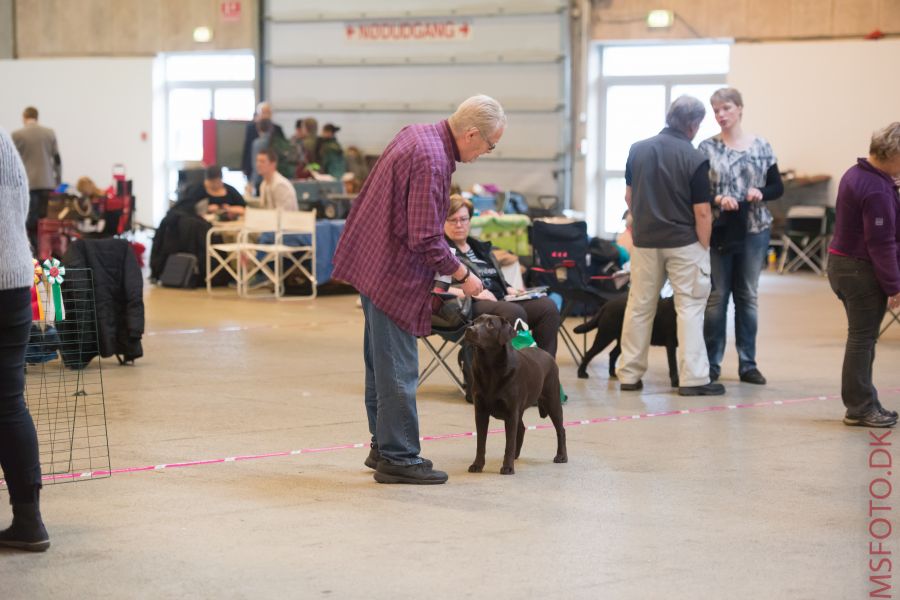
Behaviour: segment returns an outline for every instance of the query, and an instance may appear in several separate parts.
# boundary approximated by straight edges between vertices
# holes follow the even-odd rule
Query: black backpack
[[[197,258],[194,254],[186,253],[177,253],[169,256],[166,261],[164,268],[159,278],[159,283],[163,286],[177,288],[193,288],[197,286],[198,268],[198,262]]]

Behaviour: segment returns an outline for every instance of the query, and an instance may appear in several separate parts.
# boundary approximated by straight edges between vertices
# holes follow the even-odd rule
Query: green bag
[[[524,323],[521,319],[517,319],[514,326],[517,332],[516,336],[510,341],[514,349],[519,350],[523,348],[533,347],[537,345],[530,332],[527,324]]]

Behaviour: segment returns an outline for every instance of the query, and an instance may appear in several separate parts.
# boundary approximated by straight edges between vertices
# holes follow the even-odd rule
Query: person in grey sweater
[[[39,510],[39,494],[41,487],[41,472],[36,431],[24,399],[25,354],[32,321],[31,292],[34,270],[25,225],[29,203],[28,182],[24,166],[11,138],[5,131],[0,130],[0,467],[9,492],[13,515],[12,525],[0,533],[0,546],[33,551],[45,551],[51,544]]]

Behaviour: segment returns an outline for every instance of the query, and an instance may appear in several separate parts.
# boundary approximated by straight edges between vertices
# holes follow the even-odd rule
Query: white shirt
[[[298,211],[298,204],[296,191],[292,183],[282,175],[276,171],[269,182],[264,179],[260,187],[260,196],[263,208],[274,209],[280,209],[288,211]]]

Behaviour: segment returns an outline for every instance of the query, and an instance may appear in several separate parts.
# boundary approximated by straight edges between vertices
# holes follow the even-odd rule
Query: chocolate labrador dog
[[[615,378],[615,367],[617,359],[621,353],[620,342],[627,300],[627,296],[611,300],[604,304],[591,320],[574,328],[574,333],[585,333],[594,329],[598,330],[594,343],[586,353],[578,369],[578,378],[588,378],[587,367],[592,359],[614,341],[615,345],[609,356],[609,376]],[[676,356],[677,343],[677,317],[674,305],[674,298],[659,299],[656,315],[652,324],[651,345],[666,346],[671,386],[678,387],[678,368]]]
[[[557,435],[557,450],[554,463],[567,463],[567,454],[561,402],[558,367],[553,357],[543,350],[536,347],[514,350],[510,342],[516,335],[514,327],[503,318],[492,315],[482,315],[465,331],[465,340],[473,347],[472,368],[472,388],[476,418],[477,447],[475,460],[469,468],[469,472],[482,472],[485,462],[486,439],[490,416],[505,421],[506,447],[500,474],[514,474],[514,460],[519,457],[525,432],[522,416],[527,407],[537,405],[542,418],[549,415]]]

